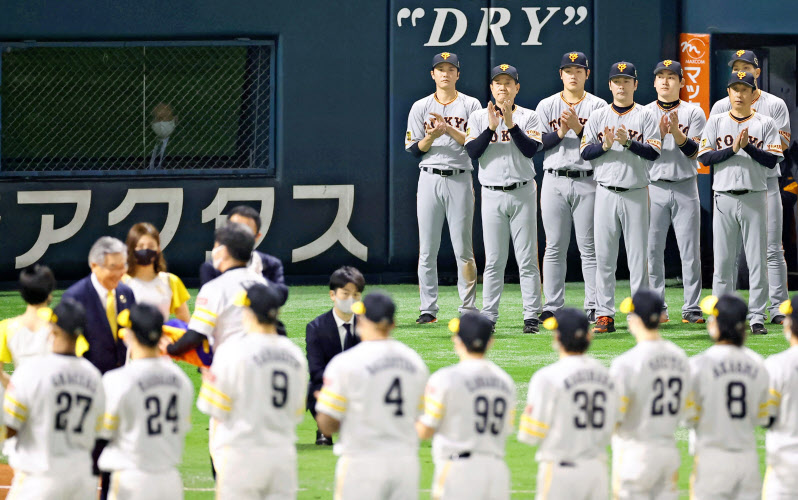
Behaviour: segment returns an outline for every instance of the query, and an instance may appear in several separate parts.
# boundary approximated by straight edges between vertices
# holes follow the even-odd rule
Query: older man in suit
[[[123,365],[126,359],[126,346],[118,334],[117,316],[122,311],[131,307],[135,302],[134,292],[120,281],[127,270],[127,249],[124,243],[113,237],[102,237],[94,243],[90,250],[88,259],[91,270],[91,275],[80,280],[64,292],[63,297],[73,299],[82,304],[86,311],[87,325],[84,335],[88,344],[88,350],[82,355],[103,373]]]
[[[355,330],[355,317],[352,311],[352,304],[360,299],[366,283],[362,275],[355,267],[343,266],[331,274],[329,298],[333,301],[333,309],[319,316],[309,323],[306,328],[306,347],[310,379],[307,398],[307,407],[315,419],[316,415],[315,408],[317,395],[323,384],[323,374],[327,365],[334,356],[358,344],[360,340]],[[317,429],[316,445],[332,445],[332,437],[324,435]]]

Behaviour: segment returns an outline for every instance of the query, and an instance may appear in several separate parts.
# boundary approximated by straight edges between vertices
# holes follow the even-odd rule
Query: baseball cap
[[[387,295],[379,292],[373,292],[368,295],[360,302],[353,304],[352,309],[353,312],[366,318],[371,322],[378,323],[385,321],[394,324],[395,305],[391,298]]]
[[[581,52],[568,52],[563,55],[561,60],[560,69],[572,66],[581,67],[588,69],[589,67],[587,58],[585,54]]]
[[[749,50],[737,50],[732,58],[729,62],[727,66],[732,67],[735,61],[743,61],[752,64],[755,68],[759,68],[759,64],[758,59],[754,52]]]
[[[681,65],[679,62],[669,59],[668,59],[658,62],[654,69],[654,73],[655,75],[664,70],[668,70],[673,72],[681,78],[683,77],[683,73]]]
[[[52,311],[50,322],[52,322],[71,336],[77,338],[84,333],[86,326],[86,313],[83,305],[71,298],[63,298],[57,306]]]
[[[264,323],[272,323],[276,322],[281,304],[281,294],[274,288],[263,284],[257,283],[245,288],[247,300],[245,302],[246,306],[250,308],[255,314],[259,322]]]
[[[798,322],[798,294],[795,294],[791,300],[784,301],[779,308],[780,313],[788,316],[792,319],[794,323]]]
[[[432,60],[432,70],[439,64],[444,63],[450,63],[460,70],[460,65],[458,57],[456,54],[449,52],[442,52],[434,56]]]
[[[492,335],[493,323],[486,317],[478,313],[468,312],[457,318],[450,321],[449,327],[452,332],[456,333],[468,350],[472,352],[484,352]]]
[[[491,81],[500,75],[505,74],[513,78],[518,84],[519,78],[517,70],[515,67],[508,64],[500,64],[492,69],[491,74]]]
[[[589,321],[586,315],[583,311],[572,308],[564,308],[554,313],[554,317],[546,320],[543,324],[544,328],[551,330],[558,330],[560,343],[566,351],[573,352],[584,352],[588,347],[590,343],[589,336],[590,330]]]
[[[756,83],[754,74],[750,72],[740,71],[733,71],[730,76],[729,81],[727,87],[731,87],[733,84],[740,83],[748,86],[752,88],[756,89]]]
[[[613,64],[610,70],[609,75],[610,80],[615,77],[621,76],[625,76],[637,79],[637,74],[635,66],[631,63],[622,61]]]
[[[630,298],[625,299],[621,305],[621,312],[632,313],[641,318],[646,328],[652,329],[657,328],[660,322],[660,318],[665,306],[662,297],[652,290],[646,289],[640,289]]]
[[[129,310],[129,322],[126,326],[133,332],[137,340],[142,344],[146,346],[153,347],[157,345],[162,335],[162,331],[164,320],[163,315],[158,308],[150,304],[143,304],[132,305]]]
[[[716,315],[721,332],[725,331],[744,332],[748,308],[745,302],[740,298],[734,295],[728,294],[720,297],[715,305]]]

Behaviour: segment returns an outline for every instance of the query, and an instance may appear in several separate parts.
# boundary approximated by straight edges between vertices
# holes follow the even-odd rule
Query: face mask
[[[165,121],[153,122],[151,126],[153,131],[159,138],[164,139],[168,138],[173,132],[175,128],[175,124],[174,120],[170,121]]]
[[[158,256],[158,251],[150,249],[143,249],[134,251],[134,256],[137,264],[142,266],[146,266],[152,264]]]
[[[219,270],[219,266],[221,265],[223,258],[220,254],[221,246],[214,248],[211,253],[212,261],[212,265],[214,269]]]
[[[356,300],[354,298],[344,299],[337,299],[336,297],[335,302],[336,307],[343,313],[348,314],[352,314],[352,306]]]

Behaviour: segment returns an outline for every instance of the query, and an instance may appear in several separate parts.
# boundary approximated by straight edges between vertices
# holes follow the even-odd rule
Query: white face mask
[[[159,138],[164,139],[168,138],[173,132],[175,128],[175,124],[174,120],[170,121],[165,121],[153,122],[151,126],[153,131]]]
[[[351,297],[347,299],[335,299],[335,304],[339,311],[346,314],[352,314],[352,306],[356,300]]]
[[[220,250],[222,249],[222,246],[218,246],[212,250],[211,255],[212,261],[212,265],[214,269],[219,270],[219,266],[221,265],[223,258],[220,254]]]

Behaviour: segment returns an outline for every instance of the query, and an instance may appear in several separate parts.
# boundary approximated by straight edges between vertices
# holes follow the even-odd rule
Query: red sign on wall
[[[705,114],[709,117],[710,106],[710,34],[699,34],[681,33],[680,38],[680,60],[686,82],[680,93],[680,98],[684,101],[697,104],[704,110]],[[697,172],[708,175],[710,169],[702,164]]]

